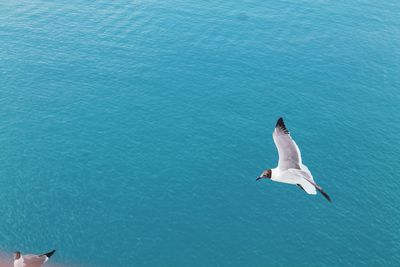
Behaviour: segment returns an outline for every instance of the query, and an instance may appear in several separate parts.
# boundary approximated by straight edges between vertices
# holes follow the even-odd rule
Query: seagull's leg
[[[298,187],[304,191],[305,191],[303,187],[299,184],[297,184]]]

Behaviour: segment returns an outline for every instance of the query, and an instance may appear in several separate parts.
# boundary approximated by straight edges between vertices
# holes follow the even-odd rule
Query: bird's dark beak
[[[265,178],[261,176],[257,178],[256,181],[261,180],[259,179]]]

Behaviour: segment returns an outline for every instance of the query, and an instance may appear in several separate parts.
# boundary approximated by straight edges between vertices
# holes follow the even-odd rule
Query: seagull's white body
[[[264,171],[259,178],[269,178],[273,181],[290,184],[297,185],[303,189],[306,193],[314,195],[319,191],[330,201],[329,196],[323,191],[321,187],[316,184],[308,167],[303,164],[300,151],[297,145],[290,135],[289,131],[286,128],[282,118],[279,118],[273,133],[273,138],[278,151],[279,157],[278,167],[270,170]]]
[[[279,168],[272,169],[272,173],[271,180],[278,182],[297,185],[301,185],[301,186],[308,194],[312,194],[313,195],[317,194],[316,188],[310,182],[310,181],[314,182],[311,173],[305,165],[302,165],[303,168],[299,170],[295,169],[290,169],[281,171]]]
[[[28,254],[24,255],[20,255],[20,257],[19,258],[14,260],[14,267],[41,267],[44,263],[48,261],[49,257],[55,252],[53,251],[51,252],[46,254],[40,255]]]

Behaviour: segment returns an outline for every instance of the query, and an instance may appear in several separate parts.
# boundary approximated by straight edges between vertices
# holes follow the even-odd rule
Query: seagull
[[[14,263],[14,267],[40,267],[46,262],[47,262],[50,257],[54,254],[55,250],[51,250],[53,251],[43,254],[39,255],[35,255],[31,254],[23,255],[18,251],[15,252]]]
[[[316,184],[310,171],[306,165],[302,164],[302,160],[300,151],[297,145],[291,136],[284,123],[283,118],[279,118],[276,124],[273,134],[273,138],[278,151],[279,157],[278,166],[273,169],[268,169],[262,172],[262,174],[255,180],[268,179],[278,182],[296,185],[307,193],[312,195],[316,195],[318,190],[329,202],[332,202],[328,194],[317,184]]]

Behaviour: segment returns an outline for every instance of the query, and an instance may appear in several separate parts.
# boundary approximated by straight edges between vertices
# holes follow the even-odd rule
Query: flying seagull
[[[315,183],[312,175],[308,168],[303,164],[300,151],[297,145],[291,136],[284,123],[283,118],[279,118],[273,133],[273,138],[278,151],[279,157],[278,166],[273,169],[268,169],[262,172],[262,173],[256,180],[267,178],[277,182],[286,183],[296,185],[309,194],[316,195],[318,190],[328,201],[332,201],[329,196],[320,186]]]
[[[19,251],[15,252],[14,263],[14,267],[40,267],[46,262],[47,262],[50,257],[54,254],[55,250],[51,250],[53,251],[43,254],[39,255],[35,255],[31,254],[23,255]]]

